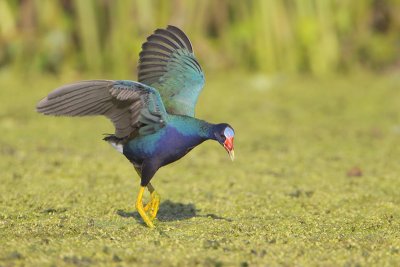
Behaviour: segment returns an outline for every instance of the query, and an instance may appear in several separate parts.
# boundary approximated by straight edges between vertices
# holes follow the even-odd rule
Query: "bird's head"
[[[216,139],[225,149],[228,153],[232,161],[234,160],[234,146],[233,142],[234,140],[234,132],[233,128],[229,125],[225,123],[221,124],[216,125],[214,132]]]

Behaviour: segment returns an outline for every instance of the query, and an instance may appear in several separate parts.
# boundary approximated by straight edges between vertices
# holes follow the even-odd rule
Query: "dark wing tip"
[[[36,104],[36,112],[44,114],[46,114],[45,109],[48,102],[48,99],[49,98],[45,97]]]
[[[193,53],[193,50],[192,45],[187,35],[181,29],[177,27],[172,25],[168,25],[167,28],[167,30],[174,34],[184,42],[186,47],[189,51],[189,52]]]

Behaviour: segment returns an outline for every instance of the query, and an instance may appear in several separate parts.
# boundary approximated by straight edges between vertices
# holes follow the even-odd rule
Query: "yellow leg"
[[[158,212],[159,208],[160,200],[160,196],[155,190],[153,186],[152,186],[150,182],[147,187],[150,193],[151,200],[145,205],[144,209],[146,212],[149,211],[151,220],[154,220]]]
[[[154,226],[154,225],[146,213],[144,209],[142,200],[143,196],[143,195],[145,188],[144,186],[141,186],[138,194],[136,204],[136,208],[138,212],[148,227],[153,228]]]

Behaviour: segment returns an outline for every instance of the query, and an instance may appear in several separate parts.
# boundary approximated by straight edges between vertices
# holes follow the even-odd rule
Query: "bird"
[[[168,25],[167,27],[156,29],[146,40],[139,55],[138,72],[138,81],[124,80],[86,80],[64,85],[51,92],[44,98],[37,103],[36,111],[44,115],[67,116],[89,116],[102,115],[110,119],[115,128],[115,133],[106,135],[105,140],[130,161],[140,178],[140,186],[135,205],[137,211],[146,225],[153,229],[160,203],[160,196],[156,191],[151,182],[158,169],[180,159],[195,147],[207,140],[217,141],[226,150],[232,161],[234,160],[234,129],[227,123],[213,124],[195,117],[195,107],[199,96],[205,84],[204,74],[200,65],[194,54],[191,42],[185,33],[176,26]],[[147,204],[142,203],[146,187],[151,197]]]

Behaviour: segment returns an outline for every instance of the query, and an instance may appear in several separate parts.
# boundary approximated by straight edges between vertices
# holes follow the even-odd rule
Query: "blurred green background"
[[[146,0],[140,1],[110,0],[0,0],[0,266],[266,266],[398,266],[400,261],[400,74],[400,0],[198,0]],[[68,118],[44,116],[35,112],[36,103],[54,89],[64,84],[86,79],[137,79],[136,67],[142,41],[157,28],[169,24],[180,26],[190,37],[197,57],[205,73],[206,83],[196,108],[196,116],[211,122],[227,122],[234,127],[236,160],[231,163],[223,148],[214,142],[206,142],[177,162],[159,170],[152,182],[162,198],[156,229],[146,229],[134,206],[140,181],[130,163],[101,139],[103,134],[114,132],[112,124],[103,117]]]
[[[300,1],[290,0],[255,0],[245,1],[239,0],[167,1],[159,0],[139,1],[121,0],[117,1],[107,0],[0,0],[0,68],[12,68],[24,72],[47,72],[59,74],[68,71],[81,71],[114,73],[122,75],[134,75],[140,47],[144,39],[156,28],[171,24],[179,26],[189,33],[199,59],[207,69],[226,69],[237,68],[268,73],[308,73],[319,75],[330,73],[347,73],[354,69],[362,69],[378,71],[399,67],[400,57],[400,0],[371,0],[357,1],[335,0],[304,0]]]

